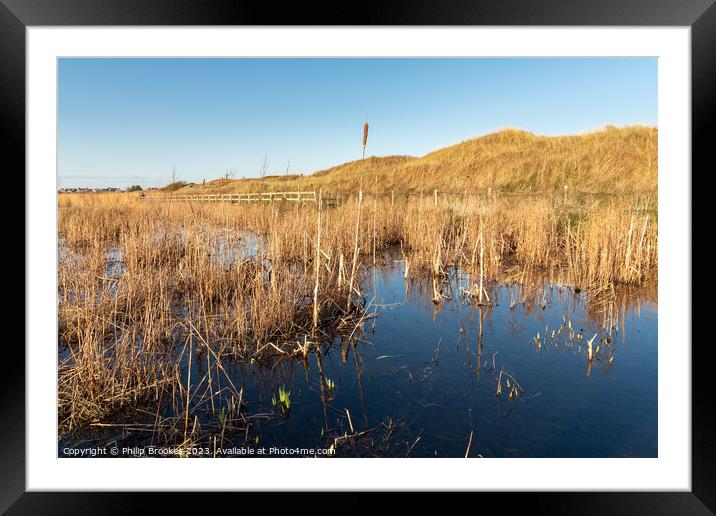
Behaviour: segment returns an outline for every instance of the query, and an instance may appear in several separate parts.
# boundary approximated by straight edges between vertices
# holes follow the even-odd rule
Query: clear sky
[[[597,129],[607,124],[619,125],[642,124],[657,126],[657,62],[655,58],[544,59],[540,58],[338,59],[64,59],[59,60],[58,159],[60,186],[159,186],[169,182],[174,167],[177,180],[196,182],[221,177],[226,170],[234,170],[234,177],[258,177],[265,156],[270,174],[308,173],[360,158],[363,122],[368,118],[370,130],[366,155],[423,155],[433,150],[509,126],[547,135],[576,133]]]

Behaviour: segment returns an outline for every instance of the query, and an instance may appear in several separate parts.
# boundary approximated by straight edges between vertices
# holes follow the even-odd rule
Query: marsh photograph
[[[656,58],[444,58],[58,58],[57,169],[57,447],[58,457],[265,458],[403,458],[658,457],[658,131]]]

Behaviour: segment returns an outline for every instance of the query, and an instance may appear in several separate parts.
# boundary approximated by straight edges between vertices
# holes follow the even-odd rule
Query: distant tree
[[[141,186],[139,185],[133,185],[127,188],[128,193],[129,192],[141,191],[143,190]]]

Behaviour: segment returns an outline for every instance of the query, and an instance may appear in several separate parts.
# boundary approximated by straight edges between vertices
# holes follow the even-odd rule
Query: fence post
[[[565,182],[563,189],[564,189],[564,194],[563,203],[566,204],[567,202],[567,196],[568,186]]]

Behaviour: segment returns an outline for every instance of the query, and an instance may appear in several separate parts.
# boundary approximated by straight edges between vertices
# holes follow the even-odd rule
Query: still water
[[[307,362],[293,358],[276,358],[269,364],[225,363],[222,370],[241,393],[248,414],[269,414],[253,421],[249,432],[224,436],[223,447],[304,449],[279,456],[306,456],[305,449],[336,447],[336,456],[427,457],[576,457],[657,457],[657,305],[655,287],[624,293],[604,301],[590,300],[586,294],[545,280],[527,289],[511,283],[491,284],[483,307],[461,294],[467,280],[453,273],[444,286],[451,297],[438,304],[432,302],[432,285],[428,279],[405,281],[401,262],[393,262],[367,273],[361,284],[368,311],[375,316],[365,322],[358,338],[338,340],[322,347],[321,355],[310,354]],[[280,388],[290,392],[290,410],[282,415],[275,404]],[[122,445],[142,444],[141,435],[102,436]],[[206,377],[206,362],[194,361],[192,379]],[[593,360],[588,360],[588,340],[592,339]],[[216,420],[207,407],[203,417]]]
[[[324,349],[320,359],[310,354],[307,366],[293,358],[274,363],[271,368],[237,366],[228,368],[236,386],[241,387],[251,412],[277,412],[273,402],[280,387],[290,391],[291,406],[288,415],[261,422],[255,437],[239,439],[237,443],[268,447],[311,448],[328,447],[337,435],[356,434],[363,436],[337,449],[337,456],[464,457],[469,447],[470,457],[657,457],[657,302],[640,291],[594,308],[587,304],[587,295],[546,283],[531,296],[510,283],[491,287],[491,306],[475,306],[459,294],[461,280],[452,278],[452,298],[437,305],[432,302],[428,281],[405,282],[400,265],[381,269],[367,282],[363,293],[376,317],[364,323],[364,333],[357,342],[337,341]],[[588,341],[594,334],[592,362],[587,357]],[[327,388],[328,379],[336,386]]]

